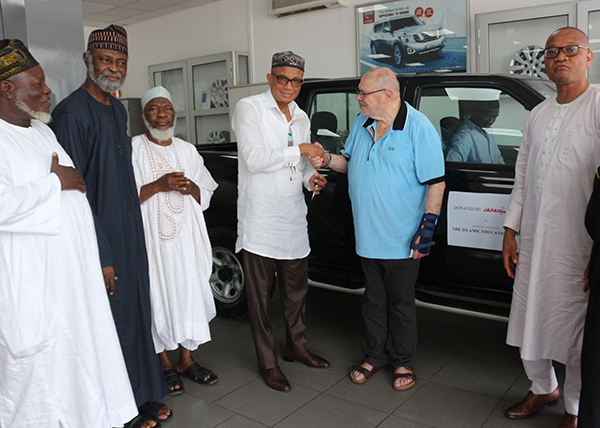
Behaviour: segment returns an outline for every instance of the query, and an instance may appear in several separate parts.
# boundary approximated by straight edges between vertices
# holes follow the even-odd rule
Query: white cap
[[[141,98],[141,102],[142,110],[144,109],[146,104],[151,100],[155,98],[163,98],[168,99],[172,104],[172,99],[170,94],[168,90],[159,85],[153,88],[152,88],[143,94]]]

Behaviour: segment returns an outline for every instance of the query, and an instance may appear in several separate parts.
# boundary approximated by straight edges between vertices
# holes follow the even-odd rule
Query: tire
[[[375,44],[371,44],[371,54],[373,55],[377,55],[377,50]]]
[[[399,67],[401,66],[404,60],[404,56],[402,50],[400,46],[396,44],[393,48],[393,61],[396,66]]]
[[[216,305],[218,315],[231,317],[244,316],[247,314],[247,308],[245,282],[243,265],[243,261],[240,253],[235,254],[235,244],[237,233],[225,227],[215,227],[208,230],[212,248],[213,264],[211,277],[209,281]]]

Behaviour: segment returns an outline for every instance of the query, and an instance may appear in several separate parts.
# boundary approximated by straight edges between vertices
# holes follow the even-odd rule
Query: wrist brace
[[[422,218],[419,227],[412,240],[410,246],[411,250],[419,251],[422,254],[430,254],[431,246],[435,245],[433,238],[434,231],[438,220],[438,215],[429,213],[425,213]],[[417,245],[416,240],[420,237],[419,243]]]

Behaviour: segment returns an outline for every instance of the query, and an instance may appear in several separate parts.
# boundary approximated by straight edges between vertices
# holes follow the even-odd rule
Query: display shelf
[[[233,51],[225,53],[199,57],[178,61],[149,66],[150,82],[154,85],[160,84],[168,89],[171,93],[178,120],[176,133],[188,137],[187,141],[197,145],[225,142],[229,142],[229,136],[231,131],[229,113],[229,100],[228,87],[234,85],[247,84],[249,80],[249,63],[247,53]]]

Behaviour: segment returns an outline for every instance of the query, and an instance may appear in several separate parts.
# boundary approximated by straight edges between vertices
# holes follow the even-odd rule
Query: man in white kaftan
[[[101,270],[92,213],[84,192],[86,186],[49,127],[36,118],[49,121],[49,89],[46,85],[42,69],[19,40],[1,40],[0,45],[0,182],[0,325],[0,426],[4,428],[46,427],[51,428],[120,427],[136,415],[137,411],[111,312]],[[6,65],[16,58],[26,58],[10,70]]]
[[[600,161],[600,88],[589,85],[585,73],[593,57],[586,36],[577,29],[566,28],[553,33],[546,44],[546,71],[557,86],[557,95],[548,99],[534,109],[527,122],[516,165],[516,178],[504,226],[506,230],[503,249],[505,268],[515,279],[507,339],[507,344],[519,347],[525,370],[533,385],[525,399],[506,411],[506,417],[517,419],[532,415],[545,405],[555,403],[561,394],[552,365],[553,360],[566,365],[564,392],[566,412],[560,427],[575,427],[578,413],[580,382],[580,359],[584,320],[588,297],[584,290],[584,274],[591,249],[592,242],[584,227],[585,208],[591,194],[595,170]],[[516,232],[521,237],[517,256],[515,237]]]
[[[156,351],[172,395],[183,392],[183,384],[177,375],[184,375],[201,384],[211,384],[217,381],[217,375],[193,362],[191,351],[196,350],[200,344],[210,341],[209,321],[216,315],[215,305],[209,282],[212,271],[212,252],[203,214],[209,206],[211,197],[217,185],[204,165],[203,160],[193,145],[173,136],[175,125],[175,113],[169,92],[161,85],[146,92],[142,97],[142,112],[140,116],[147,128],[145,133],[134,137],[132,141],[134,174],[139,191],[150,274],[150,294],[152,305],[152,333]],[[180,347],[180,360],[175,370],[169,359],[166,350],[174,350]]]

